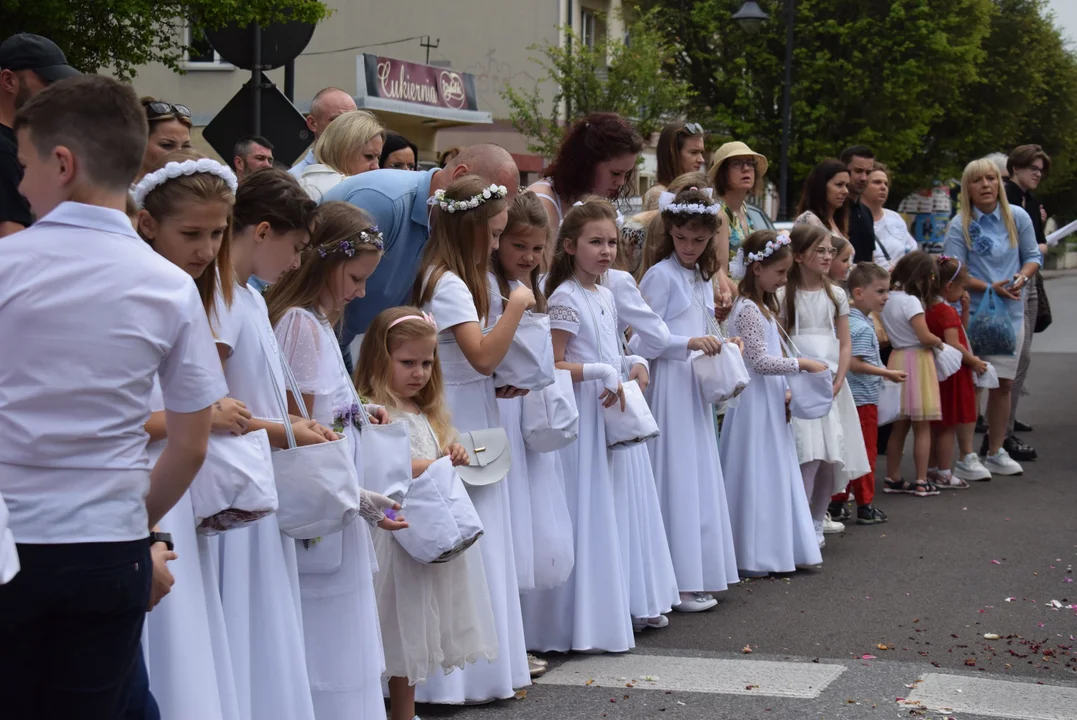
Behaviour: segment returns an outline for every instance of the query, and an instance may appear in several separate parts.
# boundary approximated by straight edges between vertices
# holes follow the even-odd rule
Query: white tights
[[[823,521],[833,493],[835,466],[831,463],[818,460],[814,460],[800,465],[805,491],[808,501],[813,521]]]

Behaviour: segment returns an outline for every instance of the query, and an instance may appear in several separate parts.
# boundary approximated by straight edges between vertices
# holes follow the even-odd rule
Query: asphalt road
[[[718,608],[698,615],[672,614],[669,628],[637,634],[637,648],[627,656],[549,656],[552,672],[519,699],[470,708],[421,707],[421,717],[461,720],[504,718],[563,720],[571,718],[893,718],[910,716],[972,720],[1004,717],[1044,720],[1077,719],[1077,585],[1072,567],[1077,563],[1077,313],[1077,276],[1051,278],[1047,285],[1056,321],[1035,339],[1031,379],[1020,417],[1036,429],[1023,438],[1037,448],[1041,459],[1026,464],[1023,477],[1001,478],[930,498],[878,495],[876,503],[890,515],[890,522],[877,526],[852,526],[842,535],[828,537],[822,569],[743,583],[720,595]]]

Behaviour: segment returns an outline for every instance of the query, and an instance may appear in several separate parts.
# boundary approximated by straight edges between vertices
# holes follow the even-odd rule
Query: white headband
[[[674,202],[676,195],[667,191],[663,191],[659,196],[658,204],[660,212],[664,213],[667,212],[675,214],[700,215],[704,214],[717,215],[720,211],[720,204],[716,203],[705,204],[699,203],[682,203],[678,204]],[[712,197],[713,189],[708,187],[701,190],[708,198]]]
[[[203,158],[196,160],[188,160],[181,162],[171,161],[161,168],[143,177],[137,184],[131,193],[137,209],[143,209],[145,199],[150,192],[172,179],[202,173],[212,174],[224,180],[234,195],[237,191],[238,183],[236,176],[231,169],[214,160],[207,158]]]
[[[619,231],[623,229],[625,222],[625,218],[621,211],[615,207],[616,216],[615,223]],[[578,207],[587,204],[583,201],[578,201],[573,204],[573,207]]]

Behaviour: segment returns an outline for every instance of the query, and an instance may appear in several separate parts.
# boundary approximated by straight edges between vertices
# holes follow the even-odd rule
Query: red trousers
[[[833,502],[843,503],[847,502],[849,496],[848,489],[852,489],[858,506],[870,505],[873,500],[875,489],[875,471],[877,456],[878,418],[878,409],[876,404],[857,406],[857,408],[871,472],[850,482],[845,492],[837,494],[832,497]]]

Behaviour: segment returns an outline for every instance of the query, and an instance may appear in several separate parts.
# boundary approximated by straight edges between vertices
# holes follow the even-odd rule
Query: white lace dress
[[[369,523],[359,516],[343,530],[313,542],[294,541],[298,564],[308,674],[317,720],[372,719],[385,717],[381,680],[384,664],[373,578],[377,568]],[[290,367],[302,394],[314,396],[312,419],[331,428],[336,410],[354,402],[335,332],[325,319],[306,309],[292,308],[278,322],[274,331],[284,359]]]
[[[605,427],[599,397],[603,390],[601,380],[574,383],[579,415],[579,440],[560,451],[565,477],[566,496],[575,535],[575,567],[565,583],[552,589],[531,591],[521,598],[528,648],[537,651],[627,651],[634,646],[628,587],[623,566],[614,478],[605,438]],[[620,364],[617,342],[617,320],[613,296],[607,288],[599,286],[593,294],[600,297],[605,309],[589,312],[584,290],[570,280],[558,287],[549,299],[551,328],[570,333],[564,360],[571,363],[606,363],[616,367]]]
[[[800,470],[792,427],[786,420],[785,394],[787,387],[785,376],[798,372],[797,359],[783,357],[776,322],[773,318],[767,320],[754,302],[740,298],[735,304],[729,320],[731,335],[741,337],[744,344],[744,358],[752,380],[739,398],[739,405],[728,409],[719,441],[719,447],[738,569],[751,572],[791,572],[799,565],[814,565],[822,562]]]
[[[438,667],[445,675],[470,663],[494,661],[498,653],[497,638],[481,552],[474,546],[446,563],[426,564],[414,560],[387,530],[375,529],[373,533],[380,568],[375,580],[385,655],[387,677],[407,677],[412,685],[423,684]],[[393,422],[405,422],[409,431],[412,459],[436,459],[442,455],[427,417],[387,407]]]

